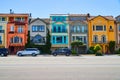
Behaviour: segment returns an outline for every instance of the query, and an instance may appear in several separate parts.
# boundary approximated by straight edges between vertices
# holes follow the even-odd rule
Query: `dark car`
[[[3,57],[8,55],[9,53],[7,48],[0,48],[0,56]]]
[[[70,56],[71,54],[71,50],[67,48],[59,48],[57,49],[53,52],[52,53],[53,56],[62,55]]]

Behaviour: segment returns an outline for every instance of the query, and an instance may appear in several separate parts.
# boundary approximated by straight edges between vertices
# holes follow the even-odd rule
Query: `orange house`
[[[8,16],[7,30],[7,41],[6,39],[7,43],[7,47],[9,50],[11,55],[12,54],[16,54],[17,52],[18,51],[24,49],[25,45],[27,42],[28,27],[28,16],[30,15],[26,14],[6,14],[7,18]]]

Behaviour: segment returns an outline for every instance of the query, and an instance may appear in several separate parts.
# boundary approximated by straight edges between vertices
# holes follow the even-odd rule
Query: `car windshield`
[[[24,50],[28,51],[37,51],[39,49],[33,48],[28,48]]]

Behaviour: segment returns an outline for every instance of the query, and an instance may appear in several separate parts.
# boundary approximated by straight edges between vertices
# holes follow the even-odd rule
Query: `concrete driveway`
[[[6,57],[0,57],[0,80],[120,80],[120,56],[112,55],[114,56],[97,56],[99,57],[93,56],[85,56],[87,55],[81,56],[69,56],[71,57],[61,56],[54,57],[52,56],[44,56],[40,55],[42,56],[32,57],[31,56],[25,57],[10,56]]]

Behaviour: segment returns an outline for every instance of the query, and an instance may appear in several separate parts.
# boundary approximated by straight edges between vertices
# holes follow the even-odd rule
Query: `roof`
[[[87,19],[90,20],[91,20],[99,16],[100,16],[108,20],[116,20],[112,17],[114,16],[103,16],[100,15],[96,16],[91,16]]]
[[[50,14],[50,16],[68,16],[68,14]]]
[[[49,20],[51,19],[47,18],[42,18],[44,19],[40,18],[42,19],[38,18],[31,18],[30,24],[36,21],[37,20],[39,20],[47,24],[49,24]]]
[[[69,24],[81,23],[86,24],[89,22],[85,21],[69,21]]]
[[[29,14],[27,13],[14,13],[12,14],[0,13],[0,16],[29,16]]]
[[[42,21],[43,19],[45,23],[46,22],[48,25],[50,23],[50,19],[48,18],[43,18]]]
[[[87,16],[87,14],[69,14],[69,16]]]

